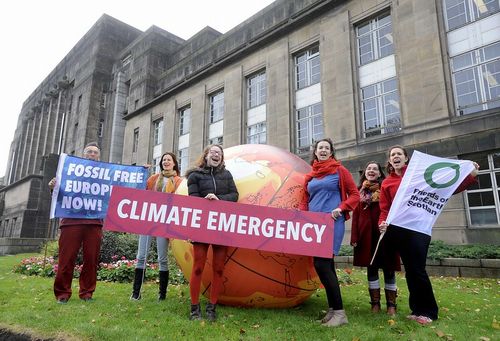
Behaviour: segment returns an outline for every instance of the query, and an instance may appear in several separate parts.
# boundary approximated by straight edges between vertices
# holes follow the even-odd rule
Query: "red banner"
[[[325,257],[332,257],[333,239],[333,222],[330,214],[290,210],[252,205],[158,192],[116,186],[113,189],[105,221],[104,228],[113,231],[150,235],[244,248],[303,255]]]

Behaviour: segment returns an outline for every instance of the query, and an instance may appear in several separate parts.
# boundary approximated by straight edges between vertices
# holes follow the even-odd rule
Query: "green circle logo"
[[[457,164],[446,162],[439,162],[430,166],[425,170],[424,177],[425,181],[433,188],[445,188],[450,186],[454,184],[458,179],[460,175],[460,166]],[[445,168],[450,168],[455,170],[455,176],[449,181],[445,183],[438,183],[434,182],[433,177],[434,172],[438,170]]]

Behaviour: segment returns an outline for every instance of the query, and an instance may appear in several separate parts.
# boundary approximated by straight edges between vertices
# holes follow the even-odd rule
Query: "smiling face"
[[[172,171],[174,168],[175,164],[173,159],[171,155],[167,154],[165,154],[162,159],[162,164],[163,170]]]
[[[330,145],[327,141],[321,141],[317,144],[315,152],[314,153],[318,160],[319,161],[324,161],[329,159],[332,155],[332,151]]]
[[[217,167],[221,164],[222,160],[223,153],[222,149],[217,146],[212,146],[209,150],[205,158],[207,166],[212,167]]]
[[[365,170],[365,178],[371,182],[375,182],[381,175],[380,169],[376,163],[369,163]]]
[[[408,158],[405,154],[404,150],[398,147],[394,147],[396,148],[391,149],[389,155],[389,162],[392,166],[393,167],[396,174],[400,174],[402,169],[405,165],[408,160]]]

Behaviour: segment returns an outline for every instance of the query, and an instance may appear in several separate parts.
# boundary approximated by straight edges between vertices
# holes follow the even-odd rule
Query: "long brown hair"
[[[398,148],[402,150],[407,160],[406,160],[405,164],[408,164],[409,160],[408,153],[405,147],[404,147],[400,145],[393,145],[388,149],[387,156],[387,161],[386,168],[387,174],[391,174],[394,170],[394,169],[390,163],[390,156],[393,149]]]
[[[325,142],[329,143],[331,150],[331,154],[332,152],[331,158],[336,159],[335,156],[335,149],[333,145],[333,141],[329,138],[324,138],[320,140],[319,140],[314,143],[314,147],[312,153],[311,161],[311,165],[316,161],[318,160],[316,155],[315,152],[319,143],[321,142]]]
[[[178,163],[177,158],[175,154],[171,152],[165,152],[161,157],[159,161],[159,166],[161,171],[165,170],[164,169],[162,163],[163,159],[166,155],[170,155],[171,156],[174,163],[174,165],[173,169],[177,174],[179,177],[180,173],[179,167]]]
[[[209,152],[212,147],[218,147],[221,151],[221,161],[218,167],[216,168],[221,168],[225,167],[224,158],[224,152],[222,146],[218,144],[213,144],[206,147],[203,152],[196,162],[196,167],[203,168],[207,166],[206,158]]]
[[[377,181],[379,184],[385,179],[385,175],[383,171],[382,167],[379,162],[374,161],[371,161],[367,162],[360,177],[359,183],[358,186],[359,190],[362,186],[364,181],[367,180],[366,175],[366,171],[367,167],[371,164],[376,164],[378,168],[380,175]]]

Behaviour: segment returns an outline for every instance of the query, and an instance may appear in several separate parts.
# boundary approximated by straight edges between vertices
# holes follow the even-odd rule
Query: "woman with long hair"
[[[166,151],[162,156],[159,163],[160,172],[152,175],[147,179],[147,189],[150,190],[169,193],[174,193],[181,182],[178,162],[175,154]],[[140,235],[138,240],[137,261],[134,278],[133,289],[130,300],[141,300],[141,288],[144,280],[146,267],[147,256],[151,243],[153,237],[148,235]],[[156,237],[159,271],[159,289],[158,300],[165,300],[167,289],[169,276],[168,261],[168,239],[161,237]]]
[[[378,224],[380,212],[379,202],[380,196],[380,186],[385,176],[380,164],[375,161],[370,161],[366,165],[360,178],[358,187],[360,194],[360,204],[354,209],[351,227],[351,244],[354,248],[353,266],[358,266],[367,267],[368,285],[372,312],[377,313],[381,310],[380,297],[379,269],[383,269],[386,302],[388,315],[395,315],[396,311],[396,300],[397,292],[395,271],[401,271],[399,255],[388,256],[385,250],[385,241],[382,241],[378,249],[377,255],[372,264],[370,264],[374,254],[380,235]]]
[[[236,202],[238,199],[238,192],[231,173],[225,168],[223,147],[219,145],[209,145],[204,151],[197,163],[195,168],[191,169],[187,172],[188,184],[188,192],[190,196],[202,197],[210,201],[215,200],[223,200]],[[213,254],[212,265],[212,279],[210,287],[210,295],[209,302],[206,307],[206,316],[208,321],[212,322],[216,320],[216,304],[223,285],[223,274],[227,250],[227,246],[195,242],[193,243],[194,258],[190,281],[191,310],[190,315],[190,320],[198,320],[202,318],[199,298],[200,292],[202,275],[205,265],[207,257],[208,249],[211,245]]]
[[[396,145],[388,149],[387,177],[382,183],[380,194],[380,207],[379,228],[381,232],[385,232],[385,244],[391,253],[399,252],[405,268],[405,275],[409,293],[409,305],[412,313],[406,317],[424,325],[430,323],[438,318],[438,308],[429,277],[426,271],[426,262],[431,236],[423,232],[415,231],[392,224],[388,225],[386,221],[391,206],[406,170],[409,160],[408,151],[402,146]],[[454,192],[459,193],[474,183],[479,167],[474,161],[475,170],[469,174]]]
[[[349,323],[344,309],[338,280],[335,269],[334,258],[338,253],[345,233],[345,221],[349,219],[349,213],[359,204],[359,193],[350,172],[335,157],[335,151],[331,139],[327,138],[315,142],[312,158],[312,171],[305,178],[305,196],[300,206],[302,210],[330,213],[333,219],[334,239],[332,247],[332,258],[314,257],[314,266],[326,292],[329,308],[327,314],[321,321],[323,326],[334,327]]]

